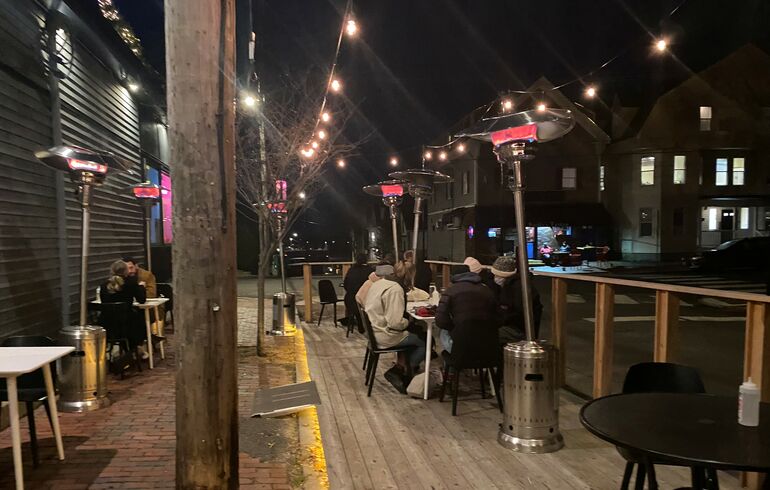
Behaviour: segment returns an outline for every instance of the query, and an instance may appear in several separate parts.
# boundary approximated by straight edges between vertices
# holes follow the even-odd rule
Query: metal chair
[[[369,342],[364,362],[366,366],[366,380],[365,385],[368,386],[367,395],[370,398],[372,390],[380,354],[404,352],[412,347],[400,347],[380,348],[377,343],[373,329],[366,313],[362,310],[360,310],[361,317],[366,331]]]
[[[18,402],[25,402],[30,436],[30,444],[33,460],[33,466],[37,467],[39,463],[38,449],[34,411],[34,402],[42,402],[53,431],[52,419],[47,400],[47,391],[42,368],[38,370],[19,376],[17,380],[17,388]],[[51,338],[44,336],[15,336],[7,339],[2,343],[3,347],[32,347],[53,346],[57,345]],[[0,379],[0,401],[8,401],[8,393],[5,379]],[[54,387],[56,386],[56,370],[53,363],[51,363],[51,371]]]
[[[697,370],[692,367],[670,363],[645,362],[633,365],[629,369],[624,380],[623,393],[706,393],[704,384]],[[651,487],[655,478],[654,474],[647,475],[647,470],[643,463],[645,457],[637,452],[623,448],[617,447],[618,451],[627,461],[621,486],[621,490],[628,490],[634,466],[638,465],[635,486],[642,489],[646,478]],[[691,467],[691,473],[694,486],[701,489],[705,479],[708,488],[719,489],[716,469],[705,469],[701,467]],[[662,459],[651,459],[650,464],[682,466]],[[694,485],[699,481],[701,485]]]
[[[320,326],[325,306],[329,304],[333,304],[334,310],[334,323],[335,327],[338,326],[337,313],[337,304],[340,300],[337,295],[337,293],[332,282],[324,279],[319,281],[318,286],[321,308],[318,320],[318,326]]]

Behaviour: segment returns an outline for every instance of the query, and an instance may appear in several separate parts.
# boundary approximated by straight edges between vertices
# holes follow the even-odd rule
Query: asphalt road
[[[744,340],[745,307],[740,303],[687,295],[682,297],[680,309],[680,326],[681,342],[678,362],[696,367],[702,374],[708,391],[717,394],[735,395],[741,382]],[[652,360],[655,305],[655,291],[617,286],[615,293],[615,342],[613,380],[616,390],[620,390],[625,372],[631,364]],[[566,347],[567,365],[566,379],[569,385],[582,393],[591,394],[593,363],[594,320],[594,284],[577,281],[568,281]],[[623,276],[653,282],[664,282],[763,293],[765,285],[732,278],[722,278],[686,273],[628,273]],[[541,337],[550,338],[551,309],[550,278],[536,277],[535,282],[545,306],[541,325]],[[256,277],[241,275],[238,280],[239,296],[256,297]],[[287,279],[287,290],[296,292],[301,297],[303,284],[301,276]],[[266,285],[268,297],[280,290],[280,280],[270,278]],[[325,276],[338,286],[341,282],[340,276]],[[314,290],[317,285],[318,278],[314,278]]]

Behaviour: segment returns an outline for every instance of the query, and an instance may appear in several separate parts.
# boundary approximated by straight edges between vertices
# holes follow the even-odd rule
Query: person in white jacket
[[[408,352],[408,361],[413,373],[416,372],[425,356],[426,342],[413,333],[407,331],[408,321],[405,317],[406,296],[404,290],[395,277],[390,276],[381,279],[373,283],[368,292],[364,306],[376,338],[379,347],[384,348],[397,347],[412,347]]]

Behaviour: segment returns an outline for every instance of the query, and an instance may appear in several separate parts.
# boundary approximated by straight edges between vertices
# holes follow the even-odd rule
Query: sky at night
[[[621,55],[606,68],[585,81],[599,85],[601,95],[591,108],[598,112],[606,111],[616,93],[629,102],[666,90],[693,71],[701,70],[747,42],[754,42],[767,49],[770,26],[770,2],[759,0],[625,0],[545,0],[533,2],[506,0],[370,0],[353,2],[353,11],[362,32],[359,38],[343,44],[338,71],[345,84],[345,95],[360,108],[350,130],[372,134],[358,156],[349,160],[346,170],[330,169],[327,176],[331,189],[315,205],[316,211],[308,218],[333,238],[343,229],[334,225],[366,198],[360,190],[361,185],[372,183],[387,175],[389,155],[399,154],[403,166],[417,166],[421,144],[433,143],[468,112],[489,102],[506,90],[522,89],[543,75],[556,85],[588,73],[612,57]],[[261,75],[267,86],[286,75],[314,69],[329,70],[345,2],[326,0],[253,0],[255,30],[261,39]],[[116,4],[142,40],[147,58],[162,72],[164,66],[162,0],[117,0]],[[654,38],[662,34],[671,40],[671,56],[653,56],[650,47]],[[584,84],[574,83],[564,90],[572,99],[580,99]]]

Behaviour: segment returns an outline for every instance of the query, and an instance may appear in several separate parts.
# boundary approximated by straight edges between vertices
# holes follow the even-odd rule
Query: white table
[[[0,376],[6,379],[9,403],[16,490],[24,489],[23,480],[21,445],[21,439],[19,425],[17,383],[17,377],[42,368],[47,392],[47,402],[50,408],[52,422],[59,459],[64,460],[64,450],[59,425],[55,394],[50,367],[50,363],[74,351],[74,347],[56,346],[49,346],[45,347],[0,347]]]
[[[160,297],[156,298],[147,298],[145,303],[134,302],[132,306],[144,310],[145,323],[146,327],[146,335],[149,360],[149,368],[154,369],[152,338],[152,332],[150,314],[152,308],[155,312],[155,316],[158,323],[158,332],[162,336],[165,326],[165,318],[161,318],[158,307],[168,302],[169,298]],[[165,359],[164,345],[164,341],[159,342],[161,353],[161,359]],[[94,300],[91,304],[101,304],[101,300]]]
[[[407,312],[413,319],[424,321],[427,325],[426,348],[424,389],[424,400],[428,399],[430,365],[432,348],[432,341],[433,327],[435,323],[435,317],[425,317],[414,314],[415,309],[420,307],[433,305],[428,301],[407,302]]]

